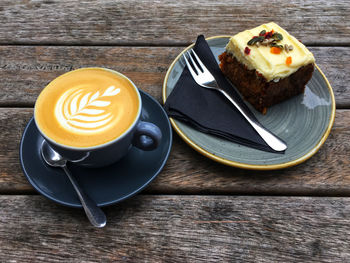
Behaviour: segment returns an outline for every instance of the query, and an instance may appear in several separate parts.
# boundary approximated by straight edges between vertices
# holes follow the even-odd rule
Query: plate
[[[99,168],[84,168],[71,164],[68,167],[82,187],[93,200],[100,206],[110,205],[126,199],[134,195],[146,187],[160,172],[164,166],[168,158],[172,143],[172,130],[167,115],[159,103],[148,94],[140,90],[141,97],[143,106],[141,114],[141,119],[156,124],[162,131],[162,139],[158,149],[151,151],[143,151],[136,148],[132,147],[126,156],[116,163],[107,167]],[[32,118],[27,125],[24,131],[20,145],[20,159],[22,168],[26,177],[33,187],[40,193],[46,197],[56,202],[67,206],[76,207],[82,207],[80,202],[68,178],[61,168],[53,168],[47,165],[42,159],[40,153],[40,148],[43,138],[39,133]]]
[[[250,109],[264,126],[286,142],[288,146],[285,154],[271,153],[254,149],[241,145],[210,135],[202,133],[187,125],[170,117],[170,121],[174,129],[184,141],[197,151],[207,157],[215,161],[231,166],[248,169],[261,170],[266,170],[279,169],[293,166],[303,162],[308,159],[318,151],[327,138],[334,122],[335,114],[335,101],[332,89],[327,79],[318,66],[316,65],[312,78],[308,83],[305,89],[305,92],[284,102],[269,108],[266,115],[260,113],[247,103]],[[162,95],[164,103],[173,89],[183,70],[184,64],[179,61],[183,53],[195,45],[192,44],[179,54],[170,66],[164,79]],[[206,39],[212,51],[218,62],[218,56],[225,51],[225,47],[229,40],[230,36],[214,36]]]

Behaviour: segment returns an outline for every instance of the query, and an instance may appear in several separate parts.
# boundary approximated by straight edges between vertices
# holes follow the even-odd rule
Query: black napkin
[[[272,152],[276,152],[266,144],[263,140],[238,111],[222,94],[216,91],[206,89],[200,86],[195,82],[186,66],[181,75],[172,92],[166,100],[164,107],[169,117],[182,121],[192,126],[198,130],[204,133],[215,135],[233,142],[257,149]],[[238,100],[242,101],[241,97],[222,73],[213,54],[210,49],[204,37],[205,36],[199,35],[193,48],[202,61],[213,75],[221,88]],[[249,110],[248,106],[244,106]]]

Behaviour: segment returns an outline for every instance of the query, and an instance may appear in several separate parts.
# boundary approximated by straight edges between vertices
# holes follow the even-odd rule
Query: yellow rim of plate
[[[207,157],[213,160],[226,165],[245,169],[258,170],[273,170],[286,168],[294,166],[299,164],[307,160],[315,154],[320,148],[324,143],[329,135],[334,122],[336,108],[335,104],[335,100],[332,88],[328,80],[324,74],[319,67],[315,64],[316,68],[324,79],[328,87],[332,102],[332,110],[328,126],[325,132],[320,140],[315,147],[311,149],[308,153],[297,159],[285,163],[268,165],[260,165],[248,164],[225,159],[221,157],[215,155],[202,148],[189,139],[186,135],[178,126],[173,118],[169,118],[172,125],[177,134],[189,145],[198,152]],[[194,43],[193,43],[182,51],[175,59],[171,64],[166,74],[163,85],[162,94],[163,104],[166,100],[166,89],[169,75],[173,68],[175,64],[186,51],[194,46]],[[232,37],[227,35],[220,35],[207,38],[205,40],[209,40],[221,38],[227,38]]]

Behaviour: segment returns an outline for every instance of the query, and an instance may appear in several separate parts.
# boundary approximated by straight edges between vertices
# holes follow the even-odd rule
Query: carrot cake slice
[[[220,67],[225,76],[231,81],[240,92],[246,100],[262,113],[266,113],[267,108],[303,92],[307,83],[311,78],[313,73],[315,60],[313,54],[299,41],[282,28],[275,23],[271,22],[239,33],[231,37],[224,53],[219,56],[220,63]]]

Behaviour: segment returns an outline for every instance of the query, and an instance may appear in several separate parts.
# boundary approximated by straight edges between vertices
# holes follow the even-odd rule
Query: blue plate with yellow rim
[[[202,133],[184,123],[171,118],[170,121],[174,129],[184,141],[197,151],[207,157],[215,161],[231,166],[248,169],[261,170],[269,170],[286,168],[296,165],[305,161],[315,154],[325,142],[330,132],[334,122],[335,114],[335,101],[333,91],[326,77],[316,64],[312,78],[306,86],[304,94],[299,95],[279,104],[269,108],[266,115],[260,113],[247,103],[248,106],[258,119],[264,126],[286,142],[289,147],[284,154],[280,154],[265,152],[234,143],[214,136]],[[164,80],[162,94],[164,103],[172,91],[183,70],[184,64],[180,62],[181,55],[195,44],[192,44],[179,54],[170,66]],[[212,51],[218,62],[218,56],[224,52],[230,36],[214,36],[206,39]]]
[[[126,199],[136,194],[145,188],[149,183],[153,181],[163,168],[169,156],[172,144],[172,132],[168,117],[160,104],[148,94],[140,90],[142,104],[141,119],[156,124],[162,132],[162,139],[157,149],[150,151],[143,151],[135,147],[131,148],[126,156],[116,163],[106,167],[98,168],[85,168],[72,164],[68,164],[68,168],[89,196],[96,202],[98,206],[105,206],[117,203]],[[75,191],[64,171],[60,168],[54,168],[47,165],[42,159],[40,152],[40,147],[44,139],[40,134],[32,118],[28,123],[23,133],[20,145],[20,159],[23,172],[26,177],[33,187],[40,193],[51,200],[63,205],[74,207],[82,207]]]

